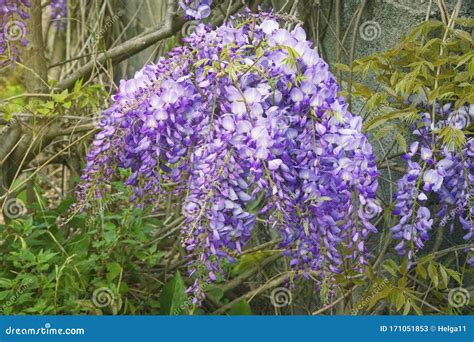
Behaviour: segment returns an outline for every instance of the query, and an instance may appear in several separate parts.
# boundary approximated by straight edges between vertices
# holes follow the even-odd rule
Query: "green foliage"
[[[247,301],[243,300],[239,300],[239,301],[235,303],[229,311],[229,315],[234,315],[232,316],[241,315],[251,315],[253,314],[250,306]]]
[[[103,106],[104,102],[104,98],[108,98],[103,86],[94,84],[83,85],[81,80],[77,81],[73,89],[70,91],[66,89],[60,93],[42,94],[34,94],[24,95],[24,89],[12,80],[4,85],[0,85],[0,90],[4,88],[0,97],[0,111],[3,115],[3,119],[9,121],[15,113],[23,112],[32,116],[45,117],[60,117],[64,115],[72,115],[76,117],[89,117],[96,114]]]
[[[355,82],[351,91],[354,96],[363,100],[367,111],[381,113],[374,115],[364,123],[365,131],[374,132],[389,127],[399,132],[404,131],[406,123],[412,123],[418,116],[419,111],[416,107],[417,99],[425,98],[430,107],[435,103],[453,103],[456,109],[463,105],[474,103],[474,63],[473,40],[467,29],[472,29],[472,19],[459,18],[454,28],[449,28],[441,22],[436,20],[430,20],[423,23],[409,34],[396,46],[384,52],[376,53],[368,57],[354,61],[352,70],[346,65],[337,64],[336,68],[347,73],[352,72],[365,80],[369,76],[374,77],[378,85],[375,89],[370,89],[367,85]],[[459,148],[465,143],[465,134],[472,134],[472,124],[463,131],[451,127],[449,132],[439,132],[443,139],[443,143],[454,148]],[[402,150],[406,150],[406,142],[401,136],[397,134],[395,142]]]
[[[163,288],[160,298],[160,313],[164,315],[179,314],[184,313],[185,308],[183,306],[185,302],[186,298],[185,289],[185,285],[183,280],[178,270],[175,275],[175,276],[170,279]]]
[[[58,224],[68,215],[67,210],[73,201],[65,200],[56,210],[42,209],[30,216],[14,220],[7,225],[0,225],[0,307],[5,314],[75,314],[80,313],[95,314],[126,313],[130,314],[152,312],[156,313],[160,306],[160,293],[162,289],[162,282],[156,278],[153,270],[160,262],[164,254],[158,247],[158,243],[155,238],[159,225],[154,219],[144,220],[140,210],[125,208],[121,208],[121,215],[117,215],[108,209],[103,211],[97,219],[92,219],[83,214],[77,215],[65,225]],[[94,304],[94,290],[108,288],[114,300],[108,305],[104,306]],[[121,198],[115,198],[114,204],[127,201],[125,193]]]
[[[272,255],[273,255],[277,252],[269,251],[256,251],[256,252],[245,254],[238,259],[238,261],[232,269],[230,274],[232,276],[236,276],[244,272],[253,268],[261,265],[263,261]]]
[[[123,184],[114,182],[114,195],[109,195],[97,201],[98,205],[85,214],[71,213],[70,208],[74,202],[71,198],[61,202],[56,209],[49,209],[44,198],[40,195],[32,205],[30,213],[0,226],[0,313],[8,314],[154,314],[171,315],[204,314],[208,312],[196,307],[185,289],[194,281],[180,275],[186,271],[186,264],[169,265],[176,253],[177,240],[167,234],[183,221],[171,213],[169,217],[156,217],[136,208],[130,208],[128,198],[130,194],[125,192]],[[214,284],[202,284],[203,290],[212,302],[225,304],[229,302],[219,284],[225,281],[221,278]],[[24,191],[17,196],[20,201],[27,203]],[[231,312],[249,312],[240,305]],[[265,258],[255,257],[261,262]],[[34,191],[42,192],[39,188]]]
[[[25,90],[17,83],[13,80],[7,79],[0,83],[0,113],[3,113],[3,119],[7,120],[7,121],[11,120],[13,113],[20,111],[24,107],[25,103],[24,99],[21,95]],[[11,99],[7,101],[6,99]]]
[[[437,262],[433,254],[428,254],[409,267],[406,257],[399,260],[388,258],[381,264],[381,271],[377,272],[370,266],[366,270],[366,281],[356,282],[358,286],[362,285],[364,289],[359,295],[359,299],[352,304],[354,314],[381,312],[400,315],[414,314],[418,315],[435,314],[445,314],[468,313],[469,305],[457,308],[449,304],[449,292],[463,285],[463,278],[467,277],[468,273],[473,274],[463,266],[447,266],[446,262]]]

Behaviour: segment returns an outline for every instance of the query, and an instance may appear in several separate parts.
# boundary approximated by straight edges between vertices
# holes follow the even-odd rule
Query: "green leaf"
[[[440,288],[445,288],[448,286],[449,278],[447,272],[444,267],[440,264],[439,267],[439,274],[441,275],[441,279]]]
[[[193,65],[196,67],[198,67],[204,64],[209,62],[209,58],[204,58],[199,60]]]
[[[224,296],[224,291],[220,288],[216,286],[209,287],[211,288],[206,289],[206,294],[217,302],[221,301]]]
[[[423,313],[419,306],[413,301],[412,303],[411,301],[411,305],[417,314],[418,315],[423,315]]]
[[[403,312],[403,315],[408,315],[409,311],[410,313],[411,305],[411,300],[407,299],[409,300],[406,300]]]
[[[240,315],[252,315],[252,311],[250,306],[247,301],[246,301],[242,299],[235,303],[229,311],[229,315],[235,315],[233,316]]]
[[[396,276],[399,270],[398,266],[392,259],[388,259],[383,263],[382,267],[393,276]]]
[[[474,27],[474,19],[472,18],[456,18],[455,21],[458,24],[462,26],[469,27]]]
[[[462,283],[459,273],[454,270],[447,268],[445,268],[445,271],[454,279],[461,285]]]
[[[184,304],[186,299],[185,286],[184,282],[178,270],[173,278],[171,278],[165,285],[160,295],[160,314],[164,315],[168,315],[183,314],[183,312],[186,308]]]
[[[419,275],[422,279],[426,279],[428,275],[424,266],[420,263],[419,263],[416,268],[416,273],[418,277]]]
[[[406,152],[407,150],[407,143],[405,139],[401,133],[397,131],[396,133],[396,137],[395,137],[398,144],[403,152]]]
[[[402,289],[406,287],[407,282],[407,278],[408,277],[404,276],[400,278],[398,282],[398,287]]]
[[[391,293],[393,289],[390,285],[385,287],[382,290],[374,294],[373,295],[369,304],[367,308],[367,310],[369,310],[380,300],[389,296]]]
[[[464,144],[466,142],[466,138],[463,132],[457,128],[455,127],[449,126],[445,126],[441,131],[439,135],[439,136],[443,141],[443,145],[447,147],[449,151],[457,150],[461,149],[461,148]]]
[[[457,30],[459,29],[455,30],[454,29],[454,34],[461,39],[467,41],[470,45],[474,45],[474,41],[471,36],[471,34],[463,30]]]
[[[334,67],[339,70],[345,72],[349,72],[351,71],[349,67],[350,66],[348,66],[344,64],[338,63],[333,64]]]
[[[107,271],[106,277],[108,282],[112,282],[117,276],[119,276],[122,270],[122,268],[120,264],[115,262],[111,262],[106,265]]]
[[[231,272],[231,276],[235,276],[241,274],[247,270],[259,265],[267,258],[276,252],[262,251],[256,251],[256,252],[245,254],[240,257],[237,263]]]
[[[418,114],[418,109],[414,107],[410,107],[402,110],[399,110],[391,112],[378,116],[374,119],[370,120],[364,125],[367,132],[370,131],[383,124],[387,121],[397,119],[402,119],[409,116],[413,114]]]
[[[366,85],[359,83],[355,83],[354,86],[355,92],[359,95],[363,96],[364,98],[368,98],[372,97],[373,94],[369,87],[366,86]]]
[[[83,80],[82,78],[77,81],[76,82],[74,86],[73,92],[79,92],[82,87]]]
[[[400,265],[399,270],[400,274],[405,275],[406,275],[406,274],[408,270],[408,258],[403,258],[403,259]]]
[[[397,291],[396,294],[396,307],[397,311],[400,311],[402,307],[406,302],[406,300],[403,291]]]
[[[65,90],[59,94],[54,94],[52,95],[54,100],[58,103],[60,103],[64,102],[64,101],[68,95],[68,91],[67,89]]]
[[[435,265],[431,262],[430,263],[428,266],[428,274],[434,285],[437,289],[439,283],[439,279],[437,270]]]

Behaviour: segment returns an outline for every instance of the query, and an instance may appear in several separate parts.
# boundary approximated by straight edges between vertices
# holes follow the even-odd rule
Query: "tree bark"
[[[0,207],[3,208],[4,201],[10,196],[9,189],[20,169],[26,166],[44,146],[42,142],[38,144],[41,139],[36,139],[32,131],[23,129],[23,125],[20,121],[12,120],[2,131],[2,145],[0,149]],[[25,87],[29,93],[48,93],[47,70],[47,66],[44,51],[44,46],[42,28],[42,13],[41,0],[32,0],[31,3],[30,17],[27,21],[27,34],[28,44],[22,54],[22,80]]]

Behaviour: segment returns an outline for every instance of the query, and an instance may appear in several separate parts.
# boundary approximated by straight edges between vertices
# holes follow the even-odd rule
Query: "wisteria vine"
[[[408,171],[398,182],[398,191],[395,195],[396,206],[393,214],[401,216],[398,224],[392,228],[394,238],[400,240],[395,249],[399,254],[408,256],[410,261],[413,257],[415,251],[423,248],[424,244],[429,238],[429,233],[436,221],[437,229],[441,229],[448,224],[452,232],[455,223],[455,219],[448,219],[453,209],[461,225],[467,232],[463,238],[469,242],[474,240],[473,209],[472,203],[474,192],[472,185],[474,181],[474,141],[470,137],[460,150],[449,145],[443,144],[442,137],[439,133],[443,128],[450,127],[458,129],[465,129],[474,117],[474,105],[463,106],[457,110],[452,111],[452,104],[436,105],[436,122],[433,122],[433,116],[431,112],[421,112],[420,119],[415,122],[413,134],[417,139],[410,147],[410,151],[402,157],[408,161]],[[438,209],[433,216],[427,205],[430,196],[435,198]],[[470,265],[474,267],[474,257],[468,260]]]
[[[121,82],[113,104],[104,114],[87,161],[78,195],[78,207],[83,207],[90,199],[102,196],[117,169],[129,170],[130,176],[125,183],[133,189],[132,200],[142,206],[149,205],[155,209],[170,195],[185,196],[182,212],[186,220],[181,233],[183,243],[190,257],[190,275],[197,275],[193,289],[197,302],[203,298],[198,282],[204,278],[213,281],[222,271],[222,260],[232,260],[250,239],[258,217],[280,232],[284,247],[293,267],[304,275],[330,279],[352,261],[356,270],[365,264],[368,253],[365,243],[370,232],[377,232],[369,220],[382,210],[376,200],[377,170],[371,146],[361,130],[361,118],[349,113],[343,98],[338,95],[338,86],[327,65],[308,41],[304,30],[299,26],[290,31],[281,27],[277,16],[269,13],[248,13],[214,30],[201,24],[193,35],[185,39],[185,45],[173,49],[167,58],[161,58],[157,64],[147,65],[130,80]],[[249,204],[260,200],[259,212],[249,211]]]

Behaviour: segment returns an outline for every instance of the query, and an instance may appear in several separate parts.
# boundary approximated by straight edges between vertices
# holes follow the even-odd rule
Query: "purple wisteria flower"
[[[398,182],[398,191],[395,195],[395,205],[394,214],[400,216],[400,222],[392,228],[394,238],[401,240],[394,249],[401,255],[407,254],[410,260],[417,250],[423,248],[425,241],[429,239],[429,231],[433,228],[440,229],[449,223],[451,232],[454,228],[455,218],[468,233],[463,238],[471,243],[474,239],[473,208],[472,203],[474,172],[474,140],[469,137],[466,143],[461,149],[455,150],[450,146],[443,146],[441,138],[433,132],[431,121],[431,114],[422,112],[413,132],[419,139],[410,146],[409,152],[404,155],[403,159],[408,160],[408,168],[406,173]],[[442,106],[436,105],[437,112],[436,133],[449,126],[459,129],[467,128],[467,123],[474,118],[474,105],[464,106],[455,111],[451,111],[451,103]],[[434,215],[429,212],[426,202],[431,193],[436,200],[438,209]]]
[[[349,113],[343,98],[338,95],[339,88],[325,61],[321,59],[300,26],[291,31],[281,28],[278,17],[269,13],[245,14],[214,30],[202,25],[166,58],[161,58],[156,65],[147,65],[130,80],[121,82],[112,107],[105,112],[90,152],[78,196],[80,208],[92,198],[101,197],[116,169],[127,169],[130,175],[126,182],[133,190],[131,201],[157,209],[170,195],[183,198],[182,209],[185,221],[181,234],[183,244],[189,255],[190,274],[196,277],[196,283],[190,289],[198,302],[204,297],[199,283],[203,278],[213,282],[222,271],[222,260],[233,261],[249,240],[256,226],[257,217],[279,232],[292,267],[306,277],[311,272],[321,278],[330,279],[342,270],[343,262],[352,262],[356,270],[367,262],[368,252],[365,244],[370,232],[377,232],[370,220],[382,211],[376,199],[378,173],[373,152],[366,135],[362,133],[362,119]],[[249,210],[249,205],[258,198],[262,203],[258,213]]]
[[[64,31],[66,27],[66,19],[68,11],[68,1],[66,0],[52,0],[50,5],[51,9],[51,18],[54,22],[55,27],[62,31]]]

